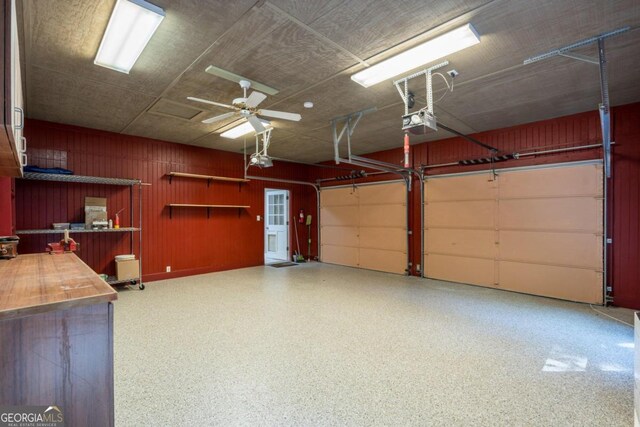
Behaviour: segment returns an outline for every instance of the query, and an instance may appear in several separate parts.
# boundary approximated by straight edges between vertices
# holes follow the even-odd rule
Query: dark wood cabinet
[[[74,254],[51,255],[46,254],[19,255],[12,260],[0,260],[0,301],[0,405],[21,406],[29,405],[58,406],[62,411],[66,426],[114,426],[113,351],[113,306],[111,302],[117,298],[117,293]]]

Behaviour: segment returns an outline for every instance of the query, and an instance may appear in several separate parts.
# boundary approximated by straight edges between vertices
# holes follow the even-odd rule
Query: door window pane
[[[271,252],[277,252],[277,239],[275,234],[269,234],[268,237],[268,251]]]

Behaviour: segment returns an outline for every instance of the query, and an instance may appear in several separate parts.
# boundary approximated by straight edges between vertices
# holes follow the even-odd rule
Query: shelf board
[[[118,178],[110,178],[75,175],[53,174],[25,172],[22,179],[31,180],[53,181],[75,183],[97,184],[112,185],[129,186],[141,184],[141,180]]]
[[[110,285],[115,285],[129,283],[133,283],[138,282],[141,280],[139,278],[135,278],[122,280],[118,280],[114,278],[113,279],[109,279],[105,282],[108,283]]]
[[[242,209],[249,209],[251,206],[241,205],[218,205],[196,204],[168,204],[169,210],[169,216],[171,220],[173,208],[206,208],[207,214],[207,218],[211,217],[210,216],[210,209],[215,208],[234,208],[238,209],[238,215],[240,218]]]
[[[215,205],[193,204],[169,204],[166,206],[173,207],[189,207],[210,208],[241,208],[247,209],[251,207],[252,206],[240,205]]]
[[[132,227],[122,227],[118,229],[113,228],[109,229],[91,230],[93,229],[68,230],[70,234],[79,233],[102,233],[129,232],[133,232],[140,231],[140,228]],[[64,234],[65,230],[43,229],[33,229],[29,230],[20,230],[16,231],[16,235],[41,234]]]
[[[240,178],[236,178],[217,176],[213,176],[196,174],[177,172],[170,172],[167,174],[170,178],[174,177],[178,177],[198,179],[206,180],[211,181],[221,181],[241,183],[245,183],[251,181],[248,179]]]

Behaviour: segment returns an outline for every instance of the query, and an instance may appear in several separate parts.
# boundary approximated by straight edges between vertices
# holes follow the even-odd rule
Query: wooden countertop
[[[50,311],[61,310],[77,306],[108,302],[117,299],[117,292],[73,253],[54,255],[46,253],[19,255],[14,259],[0,260],[0,320],[26,316]]]

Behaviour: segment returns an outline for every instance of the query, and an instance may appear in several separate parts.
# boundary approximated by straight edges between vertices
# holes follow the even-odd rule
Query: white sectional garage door
[[[430,278],[466,283],[589,303],[603,303],[603,183],[602,168],[599,163],[588,163],[539,168],[501,171],[495,180],[490,173],[434,177],[425,182],[425,275]]]
[[[407,250],[406,187],[403,182],[363,185],[321,189],[321,253],[323,262],[401,274],[404,274],[407,267]]]

